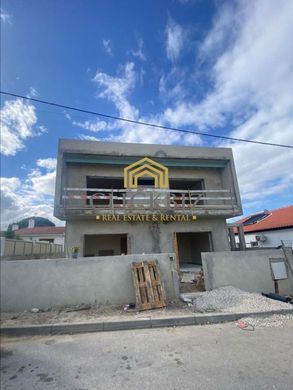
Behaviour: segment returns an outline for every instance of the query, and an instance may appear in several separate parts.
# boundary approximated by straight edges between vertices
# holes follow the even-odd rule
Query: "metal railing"
[[[161,189],[148,188],[126,189],[74,188],[65,188],[62,197],[62,204],[64,211],[77,210],[83,209],[83,210],[110,211],[164,211],[184,211],[211,210],[234,211],[238,206],[231,190],[224,189],[206,190],[183,190]]]

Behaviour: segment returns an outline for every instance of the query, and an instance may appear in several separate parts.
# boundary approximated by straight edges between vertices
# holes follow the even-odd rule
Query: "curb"
[[[23,336],[50,335],[72,334],[94,332],[114,331],[167,327],[181,326],[200,325],[215,324],[234,321],[247,316],[257,316],[259,317],[277,314],[293,314],[293,307],[292,309],[250,313],[234,313],[200,314],[182,317],[156,318],[151,318],[138,320],[118,321],[89,322],[85,323],[72,323],[36,325],[27,325],[12,327],[2,327],[0,330],[1,335],[16,337]]]

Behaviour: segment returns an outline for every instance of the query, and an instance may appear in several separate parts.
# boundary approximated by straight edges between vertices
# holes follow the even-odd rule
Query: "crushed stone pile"
[[[275,327],[279,328],[283,328],[288,322],[293,320],[293,314],[282,314],[278,315],[277,314],[267,317],[247,317],[240,319],[243,321],[254,327],[262,327],[271,328]]]
[[[244,313],[263,312],[277,310],[286,310],[293,309],[293,305],[267,298],[257,293],[250,293],[231,286],[225,286],[205,293],[205,294],[197,298],[193,302],[193,308],[195,312],[215,312],[238,313]]]

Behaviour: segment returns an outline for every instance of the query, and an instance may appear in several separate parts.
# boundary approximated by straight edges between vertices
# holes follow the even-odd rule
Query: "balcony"
[[[240,208],[232,192],[226,189],[204,190],[179,190],[144,188],[135,189],[113,189],[91,188],[84,189],[80,188],[64,188],[61,204],[57,209],[58,217],[63,219],[110,214],[152,214],[156,213],[179,214],[200,215],[221,216],[230,217],[235,215],[239,215]]]

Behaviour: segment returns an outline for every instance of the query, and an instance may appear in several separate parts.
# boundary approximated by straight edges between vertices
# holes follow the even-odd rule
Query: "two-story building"
[[[209,148],[117,143],[73,140],[62,139],[59,143],[54,214],[57,218],[66,221],[65,249],[69,255],[74,247],[79,247],[81,256],[97,256],[148,253],[176,253],[180,264],[201,264],[201,252],[229,250],[228,230],[226,224],[226,218],[234,217],[242,214],[242,210],[232,152],[230,148]]]

